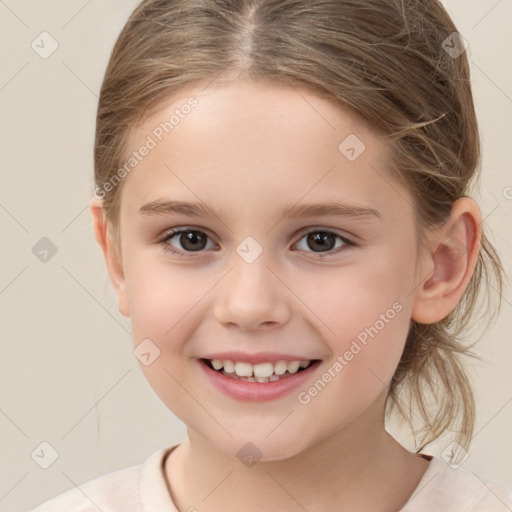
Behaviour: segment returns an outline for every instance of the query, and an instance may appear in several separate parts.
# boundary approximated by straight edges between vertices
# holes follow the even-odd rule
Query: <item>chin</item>
[[[284,435],[279,436],[277,435],[272,439],[266,438],[267,433],[263,433],[259,436],[248,437],[247,435],[228,440],[224,439],[222,443],[218,444],[213,440],[210,441],[216,449],[228,456],[239,460],[248,467],[251,467],[257,463],[268,462],[276,462],[286,460],[295,457],[308,447],[302,444],[305,441],[299,437],[296,439],[286,435],[286,431]]]

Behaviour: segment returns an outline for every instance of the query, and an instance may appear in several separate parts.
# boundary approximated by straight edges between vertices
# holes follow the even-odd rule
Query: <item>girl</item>
[[[101,91],[95,146],[95,197],[90,201],[96,237],[103,251],[121,313],[131,318],[136,358],[158,396],[188,426],[187,442],[157,451],[144,464],[112,472],[69,491],[38,507],[37,512],[62,511],[298,511],[512,511],[512,498],[502,489],[423,451],[444,432],[454,432],[455,457],[467,450],[474,427],[474,400],[460,357],[469,351],[459,335],[468,324],[480,294],[493,275],[501,292],[502,269],[498,256],[483,233],[481,211],[468,194],[477,172],[479,141],[464,41],[438,0],[144,0],[132,14],[114,48]],[[393,409],[403,414],[423,437],[415,454],[407,450],[386,431],[384,419]]]

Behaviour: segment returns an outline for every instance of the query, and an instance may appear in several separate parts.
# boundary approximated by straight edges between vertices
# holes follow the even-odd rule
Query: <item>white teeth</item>
[[[253,370],[254,376],[258,378],[269,377],[273,374],[274,370],[273,364],[269,362],[270,363],[265,363],[257,364],[253,366]]]
[[[228,374],[235,374],[239,377],[245,378],[250,382],[266,382],[278,380],[280,376],[286,373],[294,374],[298,372],[299,368],[307,368],[312,362],[307,360],[288,361],[280,360],[274,364],[270,362],[254,364],[243,362],[234,362],[230,360],[223,360],[215,359],[211,361],[211,367],[220,372],[223,368],[223,373]]]
[[[249,363],[242,362],[239,362],[235,363],[235,371],[238,376],[243,377],[252,377],[253,373],[253,365]]]
[[[231,374],[235,372],[235,366],[233,361],[227,360],[225,361],[223,361],[224,371],[226,373]]]
[[[220,370],[222,367],[223,369],[223,362],[220,360],[219,360],[216,359],[211,361],[212,367],[216,370]]]
[[[275,364],[274,369],[274,373],[277,375],[282,375],[286,372],[287,368],[287,362],[285,361],[279,361]]]
[[[300,361],[292,361],[294,362],[290,362],[287,367],[288,371],[288,372],[293,374],[297,372],[299,368],[300,364]]]

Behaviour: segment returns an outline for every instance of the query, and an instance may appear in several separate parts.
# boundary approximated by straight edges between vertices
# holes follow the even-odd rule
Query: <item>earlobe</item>
[[[424,324],[436,323],[451,313],[461,298],[468,285],[474,270],[479,253],[482,233],[482,218],[477,204],[470,197],[462,197],[453,204],[451,215],[447,222],[438,230],[430,234],[425,254],[421,264],[418,268],[419,272],[418,277],[424,280],[415,290],[412,312],[412,320]]]
[[[122,260],[109,234],[108,225],[104,212],[102,200],[94,197],[90,200],[90,210],[92,215],[94,232],[95,237],[102,250],[111,282],[117,295],[119,311],[126,317],[130,317],[126,289],[126,285]]]

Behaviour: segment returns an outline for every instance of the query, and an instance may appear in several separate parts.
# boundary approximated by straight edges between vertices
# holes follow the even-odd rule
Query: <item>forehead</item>
[[[313,138],[327,135],[339,137],[345,132],[352,130],[361,134],[366,138],[378,139],[378,135],[372,132],[370,126],[348,106],[320,96],[313,89],[273,82],[256,83],[247,79],[240,79],[222,84],[201,84],[182,88],[151,110],[142,123],[131,131],[128,147],[135,147],[147,134],[154,133],[156,138],[160,138],[159,127],[164,128],[164,133],[160,133],[164,138],[171,133],[175,135],[183,131],[183,125],[195,129],[197,138],[206,135],[210,138],[228,133],[233,138],[232,130],[236,128],[237,138],[244,138],[248,142],[257,140],[267,135],[266,145],[294,133],[302,138],[308,136]],[[163,125],[167,124],[167,131]],[[193,102],[193,107],[188,106]]]
[[[348,109],[316,94],[311,90],[270,83],[263,85],[245,81],[238,81],[230,84],[191,87],[182,90],[163,103],[132,132],[129,141],[129,152],[136,151],[150,139],[153,147],[130,174],[125,185],[132,200],[143,202],[156,199],[158,195],[180,191],[197,201],[199,193],[204,196],[213,193],[222,202],[233,202],[237,194],[260,208],[280,201],[284,194],[291,199],[338,199],[357,193],[359,201],[382,202],[389,196],[396,196],[400,183],[389,185],[394,179],[384,138],[373,132],[361,118]]]

